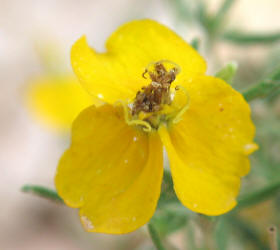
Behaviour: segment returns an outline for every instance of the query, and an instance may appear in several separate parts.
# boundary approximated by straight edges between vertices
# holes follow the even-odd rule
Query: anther
[[[148,72],[147,67],[143,73],[142,72],[142,76],[145,80],[146,79],[148,78],[145,76]]]
[[[157,62],[148,64],[148,65],[142,75],[146,80],[146,74],[148,73],[152,82],[147,86],[141,88],[141,91],[137,92],[133,105],[132,112],[133,115],[137,115],[141,111],[150,113],[159,111],[162,107],[162,105],[171,103],[170,90],[170,85],[175,79],[179,71],[179,66],[171,61],[166,60],[162,60]],[[172,65],[173,67],[168,71],[163,63],[167,63]],[[153,66],[153,69],[150,68]]]

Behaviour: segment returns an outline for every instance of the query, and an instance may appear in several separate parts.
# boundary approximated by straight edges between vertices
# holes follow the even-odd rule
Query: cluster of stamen
[[[179,72],[178,68],[174,67],[168,71],[165,67],[162,62],[157,62],[153,64],[154,70],[150,72],[148,67],[143,74],[143,76],[145,79],[148,72],[150,78],[152,82],[147,86],[142,87],[141,91],[138,91],[135,98],[132,109],[132,115],[137,115],[141,112],[148,113],[152,113],[157,112],[161,110],[164,104],[170,105],[171,101],[170,88],[171,83],[175,80],[176,76]]]

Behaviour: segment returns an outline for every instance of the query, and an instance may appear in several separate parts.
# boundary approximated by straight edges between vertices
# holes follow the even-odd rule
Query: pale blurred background
[[[106,39],[120,24],[134,19],[147,18],[154,19],[167,25],[176,31],[188,41],[196,37],[201,39],[201,52],[209,62],[209,73],[213,73],[228,61],[238,61],[242,72],[236,78],[248,79],[248,83],[256,79],[251,75],[261,75],[259,69],[265,65],[271,68],[275,62],[268,59],[272,57],[280,58],[280,45],[240,47],[226,43],[220,43],[207,50],[203,42],[204,34],[202,28],[188,20],[182,21],[175,6],[178,1],[173,0],[83,0],[79,1],[67,0],[54,1],[50,0],[0,0],[0,115],[1,119],[0,128],[0,163],[1,167],[0,182],[0,198],[1,202],[0,219],[0,249],[57,249],[61,250],[82,249],[152,249],[152,244],[144,228],[130,235],[114,236],[85,233],[80,224],[77,211],[31,195],[20,193],[21,185],[28,183],[54,187],[53,180],[58,160],[63,151],[67,148],[69,141],[68,134],[62,136],[40,123],[31,115],[24,104],[24,89],[30,78],[44,74],[44,70],[38,47],[52,46],[59,51],[57,58],[58,67],[71,71],[69,59],[69,51],[71,46],[81,35],[86,34],[90,44],[100,51],[104,50],[104,43]],[[242,30],[264,32],[280,30],[280,0],[238,0],[234,5],[225,24],[229,28],[238,28]],[[216,0],[205,1],[211,11],[215,11],[222,1]],[[255,102],[256,114],[262,115],[264,108],[262,103]],[[173,240],[180,250],[180,244],[175,235]],[[274,108],[280,113],[280,100]],[[188,1],[191,7],[195,5],[197,1]],[[235,84],[241,88],[240,83]]]

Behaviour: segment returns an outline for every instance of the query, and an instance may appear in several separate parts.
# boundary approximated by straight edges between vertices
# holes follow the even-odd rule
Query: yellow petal
[[[80,85],[77,79],[71,76],[60,78],[46,77],[35,78],[28,86],[25,92],[25,97],[27,106],[34,116],[44,124],[53,128],[59,131],[69,130],[72,122],[83,109],[93,104],[97,104],[100,101],[90,96]]]
[[[169,60],[179,65],[182,73],[178,75],[176,81],[180,81],[181,76],[190,77],[204,73],[206,69],[206,65],[202,57],[189,45],[181,38],[172,31],[163,25],[151,20],[142,20],[138,21],[133,21],[123,25],[115,32],[111,35],[106,44],[107,52],[103,53],[98,53],[88,46],[85,36],[81,38],[72,46],[71,57],[72,65],[75,72],[78,77],[88,91],[95,96],[103,96],[104,100],[109,103],[113,103],[118,100],[130,99],[135,97],[136,93],[141,87],[150,83],[150,79],[145,79],[141,76],[148,64],[161,60]]]
[[[167,150],[170,161],[172,174],[174,180],[175,190],[182,203],[187,207],[196,212],[208,215],[218,215],[226,212],[233,208],[236,204],[236,197],[239,191],[240,183],[240,177],[248,173],[249,169],[249,164],[248,153],[251,153],[256,148],[252,142],[255,131],[255,129],[250,118],[250,108],[242,96],[223,81],[217,78],[204,76],[195,79],[185,85],[190,97],[190,106],[178,124],[171,125],[168,129],[162,126],[159,131],[162,140]]]
[[[59,194],[69,206],[80,208],[81,221],[87,231],[117,234],[128,233],[146,224],[153,214],[159,197],[163,171],[162,144],[157,134],[146,134],[129,126],[124,122],[122,109],[108,105],[97,108],[92,106],[83,111],[73,123],[71,147],[67,150],[61,159],[58,168],[55,183]]]

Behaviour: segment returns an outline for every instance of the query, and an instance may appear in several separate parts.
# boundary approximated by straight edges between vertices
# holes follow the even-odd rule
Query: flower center
[[[171,68],[168,72],[162,62],[157,62],[153,65],[155,70],[151,71],[150,72],[148,67],[143,74],[144,79],[147,72],[152,82],[148,86],[144,86],[141,90],[137,92],[136,97],[133,104],[132,111],[132,115],[137,115],[141,112],[148,113],[157,112],[162,110],[164,104],[170,105],[171,103],[170,87],[171,83],[175,80],[176,76],[179,72],[179,69],[176,67]]]
[[[173,105],[173,102],[176,97],[171,89],[171,84],[176,78],[180,71],[179,66],[172,62],[164,60],[154,63],[150,63],[142,75],[146,79],[147,73],[151,81],[149,85],[142,87],[140,91],[138,91],[135,98],[131,104],[127,106],[123,103],[125,114],[125,119],[127,124],[135,126],[147,132],[159,129],[160,124],[170,122],[177,123],[184,112],[187,110],[189,102],[189,98],[185,89],[179,86],[176,86],[175,91],[182,90],[185,97],[186,97],[184,103],[179,105]]]

